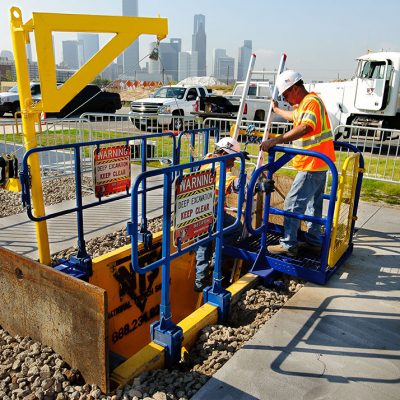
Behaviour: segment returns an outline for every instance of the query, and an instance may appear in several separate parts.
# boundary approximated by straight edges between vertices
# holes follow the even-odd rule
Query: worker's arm
[[[302,137],[311,131],[312,131],[312,127],[306,124],[300,124],[286,133],[279,135],[275,137],[262,142],[259,148],[264,151],[268,151],[268,149],[274,146],[279,144],[291,142],[296,140]]]
[[[272,109],[274,113],[289,121],[293,121],[294,117],[293,115],[293,111],[290,111],[282,109],[278,107],[278,102],[274,100],[272,100],[272,105],[273,109]]]

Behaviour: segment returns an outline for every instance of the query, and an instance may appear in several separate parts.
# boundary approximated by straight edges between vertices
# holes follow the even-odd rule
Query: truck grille
[[[132,102],[131,104],[131,108],[132,112],[149,114],[153,114],[157,113],[158,109],[161,105],[162,104],[156,103],[148,103],[136,102]]]

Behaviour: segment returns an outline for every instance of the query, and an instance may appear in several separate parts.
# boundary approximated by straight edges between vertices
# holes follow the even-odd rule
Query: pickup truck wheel
[[[183,130],[184,123],[183,125],[183,119],[181,118],[176,118],[176,116],[174,116],[173,120],[170,125],[170,129],[172,130],[181,131]]]

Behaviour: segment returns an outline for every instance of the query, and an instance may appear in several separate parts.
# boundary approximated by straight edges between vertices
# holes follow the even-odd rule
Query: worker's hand
[[[270,138],[272,139],[267,139],[267,140],[262,142],[260,146],[260,150],[267,152],[269,149],[279,143],[277,139],[275,138]]]
[[[272,111],[276,113],[276,109],[280,108],[278,107],[278,103],[277,101],[272,99],[271,102],[272,107]]]

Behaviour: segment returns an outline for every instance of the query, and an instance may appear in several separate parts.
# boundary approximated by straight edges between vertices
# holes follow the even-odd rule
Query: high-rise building
[[[8,61],[14,61],[14,57],[12,52],[8,50],[2,50],[0,53],[0,57]]]
[[[188,52],[180,52],[179,55],[178,69],[179,71],[178,76],[178,80],[180,81],[188,77],[193,77],[198,76],[198,53],[196,52],[186,51]]]
[[[32,61],[32,55],[31,44],[29,43],[27,44],[26,45],[26,51],[28,63],[32,63],[33,59]]]
[[[232,57],[227,56],[225,57],[220,57],[218,60],[217,69],[218,73],[215,77],[222,82],[229,84],[230,83],[234,80],[234,69],[235,59]]]
[[[68,40],[62,42],[63,57],[63,62],[65,66],[71,69],[78,69],[79,67],[78,46],[78,41],[74,40]]]
[[[213,74],[215,78],[223,82],[229,82],[233,81],[234,77],[234,69],[235,59],[227,55],[225,49],[214,49],[213,54],[213,60],[214,72]]]
[[[139,60],[139,39],[137,39],[123,52],[123,73],[125,77],[135,78],[135,71],[140,71]],[[122,16],[138,16],[138,0],[122,0]]]
[[[182,42],[180,38],[171,38],[169,42],[161,42],[159,45],[159,60],[149,60],[149,73],[165,75],[166,74],[172,77],[172,80],[177,81],[178,79],[178,56],[181,50],[181,42]],[[153,50],[157,43],[153,42],[150,45],[150,52]]]
[[[237,80],[242,81],[240,80],[245,80],[247,73],[250,59],[252,52],[252,41],[250,40],[244,40],[244,45],[239,48],[238,61]]]
[[[198,76],[206,76],[207,74],[206,65],[207,67],[206,60],[206,44],[205,21],[205,16],[201,14],[194,15],[194,29],[192,37],[192,52],[198,52]]]
[[[226,57],[226,49],[222,49],[216,48],[218,49],[213,49],[213,76],[216,77],[219,75],[218,67],[218,63],[220,58]]]
[[[91,57],[99,51],[99,35],[92,33],[78,33],[77,38],[78,38],[79,46],[78,53],[79,51],[80,66],[87,62]]]

